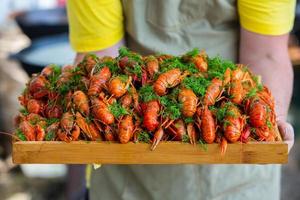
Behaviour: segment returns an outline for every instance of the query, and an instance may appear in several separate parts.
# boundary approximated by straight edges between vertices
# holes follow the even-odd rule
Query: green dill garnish
[[[40,116],[36,115],[37,116],[31,117],[31,120],[30,118],[29,122],[31,125],[35,125],[41,120]]]
[[[94,61],[98,61],[99,60],[98,56],[94,53],[89,53],[85,55],[83,61],[83,62],[90,58],[94,60]]]
[[[194,123],[194,119],[191,117],[186,117],[188,118],[184,118],[184,120],[185,124]]]
[[[191,77],[187,77],[184,79],[182,84],[187,88],[193,90],[194,93],[198,96],[204,96],[206,92],[206,88],[209,86],[210,82],[206,79],[202,77],[198,77],[192,76]]]
[[[103,63],[103,65],[108,67],[110,69],[111,73],[115,74],[116,73],[119,71],[119,68],[117,64],[116,63],[116,62],[111,61],[107,61]]]
[[[211,109],[209,110],[212,110],[215,114],[216,117],[219,122],[223,121],[224,117],[225,118],[227,110],[227,109],[228,108],[224,107],[217,108],[213,106],[209,108]]]
[[[119,72],[119,68],[116,61],[115,60],[111,60],[107,59],[108,60],[102,61],[96,64],[94,69],[93,74],[95,74],[99,73],[99,72],[102,68],[107,67],[109,68],[112,74],[117,74],[115,73]]]
[[[257,92],[257,89],[255,88],[251,88],[248,93],[247,93],[245,98],[248,99],[256,96]]]
[[[26,138],[23,132],[19,129],[17,129],[16,132],[17,137],[22,141],[26,141]]]
[[[198,142],[199,143],[201,148],[206,152],[208,151],[208,147],[206,142],[200,138]]]
[[[179,88],[174,88],[172,89],[170,90],[172,91],[169,90],[168,98],[174,100],[172,101],[176,101],[178,97],[180,90]]]
[[[185,63],[181,62],[180,58],[176,57],[171,57],[173,58],[166,59],[161,63],[160,68],[161,69],[160,72],[163,73],[176,68],[180,69],[182,71],[188,71],[192,74],[194,73],[198,73],[199,71],[195,66],[195,64],[193,63]]]
[[[92,123],[93,119],[91,116],[87,116],[86,118],[85,116],[85,120],[87,124],[88,124]]]
[[[182,142],[187,143],[191,142],[190,141],[190,137],[186,134],[184,136],[183,134],[182,141]]]
[[[263,86],[261,82],[261,77],[259,76],[252,76],[252,78],[256,84],[257,90],[258,92],[262,90],[263,90]]]
[[[148,143],[150,143],[150,136],[148,132],[144,131],[143,131],[138,134],[138,138],[137,138],[139,142]]]
[[[113,114],[115,118],[118,118],[124,115],[129,114],[127,110],[118,103],[116,102],[112,104],[109,107],[110,112]]]
[[[127,48],[126,47],[123,47],[119,48],[119,54],[118,59],[120,59],[124,57],[127,57],[128,59],[128,63],[126,67],[126,71],[130,73],[130,75],[135,75],[139,78],[141,78],[142,73],[142,69],[141,65],[143,64],[142,57],[142,56],[136,53],[131,51]]]
[[[267,127],[270,129],[274,126],[272,124],[268,119],[266,122]]]
[[[129,50],[128,48],[124,47],[120,47],[119,50],[119,57],[123,57],[127,56],[129,60],[132,60],[137,62],[140,63],[142,62],[142,57],[138,54]]]
[[[200,52],[198,48],[194,48],[194,49],[186,53],[185,55],[190,57],[194,57],[200,54],[198,53]]]
[[[122,74],[121,74],[117,76],[122,82],[127,82],[128,78],[128,75]]]
[[[151,55],[146,57],[145,58],[145,62],[149,62],[152,61],[157,60],[155,56]]]
[[[140,88],[138,94],[139,92],[139,95],[143,102],[148,102],[152,100],[158,99],[159,98],[154,91],[152,86],[148,85],[146,85]]]
[[[62,94],[66,94],[69,90],[70,89],[68,85],[66,84],[64,84],[60,86],[59,89],[59,93]]]
[[[224,74],[227,68],[231,68],[229,69],[233,70],[237,68],[235,64],[233,62],[225,60],[223,60],[218,56],[217,56],[213,58],[208,58],[208,75],[210,79],[217,77],[223,80]]]
[[[58,92],[62,95],[64,95],[70,91],[79,90],[77,89],[84,91],[87,89],[82,81],[82,76],[80,74],[74,73],[73,73],[69,80],[65,83],[61,85],[58,89]]]
[[[223,127],[226,128],[226,127],[231,125],[231,122],[230,122],[226,120],[224,120],[223,123]]]
[[[172,99],[168,98],[168,96],[163,96],[159,98],[161,105],[162,103],[163,108],[161,112],[162,116],[167,118],[167,117],[173,120],[176,119],[177,119],[181,116],[181,112],[182,104],[181,104],[177,102]]]
[[[272,111],[269,106],[266,106],[266,110],[268,114],[269,113]]]
[[[45,136],[45,140],[48,141],[52,141],[53,140],[55,136],[55,132],[53,131],[49,131]]]
[[[29,113],[27,109],[28,108],[23,107],[21,108],[20,108],[19,112],[25,116],[29,115]]]
[[[236,117],[236,115],[234,111],[232,110],[228,110],[226,114],[228,116],[232,117]]]
[[[216,108],[215,106],[211,106],[210,109],[211,110],[213,111],[218,121],[220,122],[224,121],[225,117],[229,116],[234,117],[235,117],[235,115],[234,111],[230,110],[230,107],[234,105],[230,102],[228,102],[221,106],[222,107]]]
[[[178,104],[171,102],[173,103],[171,103],[165,107],[165,109],[163,111],[162,115],[165,117],[170,117],[168,118],[175,120],[173,119],[178,119],[180,117],[181,113],[181,108],[180,104]]]
[[[132,75],[136,75],[139,79],[142,75],[142,67],[139,65],[135,65],[132,67],[126,67],[126,70]]]
[[[263,89],[263,85],[261,84],[257,84],[257,87],[258,91],[262,91]]]
[[[73,68],[70,72],[72,73],[76,73],[81,72],[82,69],[79,67],[77,66]]]
[[[53,68],[53,73],[48,77],[49,83],[48,87],[50,91],[51,89],[52,91],[56,89],[57,86],[56,85],[58,80],[61,73],[61,68],[58,66],[53,64],[52,66],[51,64],[52,70]]]
[[[46,125],[48,126],[52,125],[52,124],[60,121],[60,119],[56,118],[47,118],[45,119],[46,121]]]
[[[261,82],[261,78],[258,76],[252,76],[253,81],[257,84],[260,84]]]
[[[93,53],[89,53],[87,54],[86,54],[82,60],[77,66],[81,69],[85,71],[87,70],[86,67],[87,66],[91,67],[90,66],[92,65],[96,66],[99,61],[99,59],[97,55]]]

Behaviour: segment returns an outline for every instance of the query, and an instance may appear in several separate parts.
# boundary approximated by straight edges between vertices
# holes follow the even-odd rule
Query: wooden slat
[[[81,164],[95,163],[108,164],[214,164],[220,164],[247,163],[252,164],[287,163],[288,159],[287,144],[282,142],[255,142],[244,144],[238,143],[232,144],[228,144],[227,151],[224,157],[220,155],[220,149],[218,144],[209,144],[206,151],[199,145],[194,146],[189,144],[177,142],[161,142],[155,150],[151,152],[149,144],[137,143],[139,144],[132,143],[124,144],[104,142],[91,142],[80,141],[71,143],[57,142],[13,142],[13,162],[17,164],[32,163],[49,163]]]

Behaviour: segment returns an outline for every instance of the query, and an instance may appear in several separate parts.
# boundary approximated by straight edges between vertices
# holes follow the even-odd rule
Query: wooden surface
[[[287,163],[288,159],[287,144],[282,142],[253,142],[245,144],[237,143],[228,145],[226,154],[223,156],[220,155],[220,148],[218,144],[209,144],[206,151],[201,145],[193,145],[185,143],[175,142],[161,142],[155,150],[151,152],[149,144],[137,143],[132,143],[124,144],[104,142],[91,142],[81,141],[68,143],[62,142],[13,142],[13,162],[17,164],[26,163],[46,163],[85,164],[89,163],[110,164],[185,164],[226,163],[230,164],[235,163],[263,164],[272,163]]]

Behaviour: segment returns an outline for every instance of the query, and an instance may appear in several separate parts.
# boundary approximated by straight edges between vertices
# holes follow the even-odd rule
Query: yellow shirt
[[[238,8],[240,19],[240,23],[242,27],[250,31],[261,34],[268,35],[281,35],[287,33],[292,29],[294,20],[295,12],[295,8],[296,0],[238,0]]]
[[[122,6],[120,0],[67,0],[67,10],[69,22],[70,42],[74,50],[78,52],[84,52],[95,51],[107,48],[113,45],[122,39],[124,35],[123,22]]]
[[[68,0],[67,7],[70,26],[70,42],[75,51],[80,52],[85,52],[101,50],[109,47],[121,40],[124,35],[124,21],[122,11],[122,5],[120,0]],[[268,35],[279,35],[287,33],[292,29],[294,18],[296,0],[238,0],[238,10],[240,18],[240,24],[245,29],[256,33]]]

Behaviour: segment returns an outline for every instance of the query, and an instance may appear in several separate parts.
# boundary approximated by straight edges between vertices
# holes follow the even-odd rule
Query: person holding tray
[[[103,0],[99,1],[93,0],[85,1],[69,0],[67,6],[70,29],[70,41],[72,46],[77,53],[75,63],[80,62],[85,54],[92,52],[100,56],[117,56],[119,46],[126,45],[132,50],[145,55],[162,52],[178,55],[195,47],[203,49],[210,55],[219,55],[224,58],[248,65],[253,72],[262,76],[265,84],[270,88],[275,98],[278,124],[284,140],[292,147],[294,139],[293,127],[286,120],[292,93],[293,79],[293,72],[288,53],[287,45],[289,32],[292,28],[294,18],[295,0],[279,1],[262,1],[242,0],[234,1],[226,0],[222,1],[200,0],[147,0]],[[104,165],[99,169],[91,171],[90,182],[90,199],[96,199],[186,199],[280,199],[280,165],[227,165]]]

